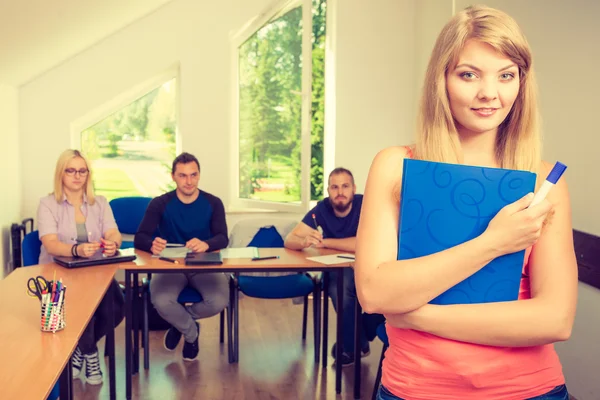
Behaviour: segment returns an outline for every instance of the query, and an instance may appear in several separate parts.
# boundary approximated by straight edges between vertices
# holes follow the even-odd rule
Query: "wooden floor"
[[[219,344],[219,316],[201,321],[200,350],[199,358],[193,362],[183,362],[181,355],[182,344],[173,352],[166,351],[162,344],[164,332],[150,331],[151,366],[148,371],[143,371],[143,358],[141,358],[141,373],[133,378],[133,398],[157,400],[170,399],[190,399],[215,400],[228,399],[263,400],[286,399],[353,399],[353,367],[343,368],[342,395],[335,395],[335,370],[332,366],[333,358],[329,357],[327,368],[315,365],[313,355],[312,324],[312,309],[309,307],[309,320],[306,343],[301,341],[302,305],[293,305],[291,300],[263,300],[243,297],[240,301],[240,347],[239,364],[229,364],[227,360],[227,346]],[[371,354],[362,360],[362,399],[370,399],[381,351],[381,342],[376,339],[371,344]],[[106,382],[98,386],[86,385],[82,379],[73,379],[75,399],[109,399],[109,389],[106,364],[102,366]],[[121,400],[125,395],[124,351],[124,322],[116,329],[117,397]],[[330,305],[329,335],[328,344],[330,348],[335,341],[335,313]],[[103,352],[103,341],[99,347]]]

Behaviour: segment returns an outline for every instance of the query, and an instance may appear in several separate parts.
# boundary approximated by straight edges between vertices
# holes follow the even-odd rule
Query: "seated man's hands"
[[[185,247],[191,249],[193,252],[198,253],[206,252],[208,250],[209,246],[207,243],[196,238],[193,238],[186,243]]]
[[[151,250],[152,254],[157,255],[161,253],[166,247],[167,242],[166,240],[159,237],[157,237],[153,240]]]
[[[306,248],[312,246],[319,248],[325,247],[323,245],[323,239],[322,235],[319,231],[312,229],[309,234],[305,236],[302,243],[304,248]]]

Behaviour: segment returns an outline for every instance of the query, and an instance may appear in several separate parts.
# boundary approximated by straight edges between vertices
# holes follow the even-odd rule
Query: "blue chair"
[[[147,197],[123,197],[114,199],[109,202],[119,230],[122,234],[135,235],[147,209],[148,205],[153,198]],[[133,241],[123,241],[121,248],[125,249],[134,247]]]
[[[39,238],[38,230],[29,233],[24,236],[22,243],[22,255],[23,267],[35,265],[39,264],[39,258],[42,244]],[[58,381],[53,388],[51,392],[47,398],[47,400],[54,400],[58,399],[60,390]]]
[[[319,361],[320,335],[320,312],[321,286],[320,279],[312,277],[309,273],[298,273],[293,275],[273,276],[252,276],[236,274],[232,275],[232,289],[234,320],[233,324],[234,328],[234,361],[239,361],[239,291],[250,297],[265,299],[279,299],[303,297],[304,303],[302,333],[302,340],[306,339],[308,303],[308,296],[313,293],[313,314],[314,334],[315,362]],[[261,248],[284,247],[284,240],[274,226],[260,228],[247,246]]]
[[[37,229],[25,235],[22,242],[22,256],[23,266],[27,266],[36,265],[39,263],[39,258],[42,244],[39,238],[39,235]]]
[[[384,322],[378,325],[376,332],[378,338],[382,341],[383,345],[382,351],[380,359],[377,373],[372,394],[372,400],[376,400],[377,396],[377,392],[381,381],[382,369],[382,363],[385,356],[385,352],[389,346],[389,343]]]

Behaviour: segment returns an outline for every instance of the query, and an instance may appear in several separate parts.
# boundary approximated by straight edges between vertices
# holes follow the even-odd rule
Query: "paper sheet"
[[[308,261],[309,260],[328,265],[340,264],[345,263],[354,262],[354,254],[340,253],[341,254],[326,255],[328,256],[307,257]],[[349,258],[343,258],[347,256]]]
[[[183,247],[166,247],[160,254],[160,256],[170,258],[184,258],[188,252],[192,251],[191,250],[187,248]]]
[[[230,258],[234,259],[235,258],[249,258],[258,257],[258,248],[254,247],[243,247],[239,248],[226,248],[221,250],[222,257],[223,259]]]

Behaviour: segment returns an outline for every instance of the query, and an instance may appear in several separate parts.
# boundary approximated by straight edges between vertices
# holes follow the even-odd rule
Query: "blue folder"
[[[492,218],[506,205],[519,199],[528,193],[534,191],[536,174],[526,171],[492,168],[405,159],[401,192],[399,227],[398,260],[416,258],[439,252],[470,240],[484,232]],[[430,304],[461,304],[495,302],[516,300],[518,296],[525,250],[498,257],[474,274],[432,300]]]

